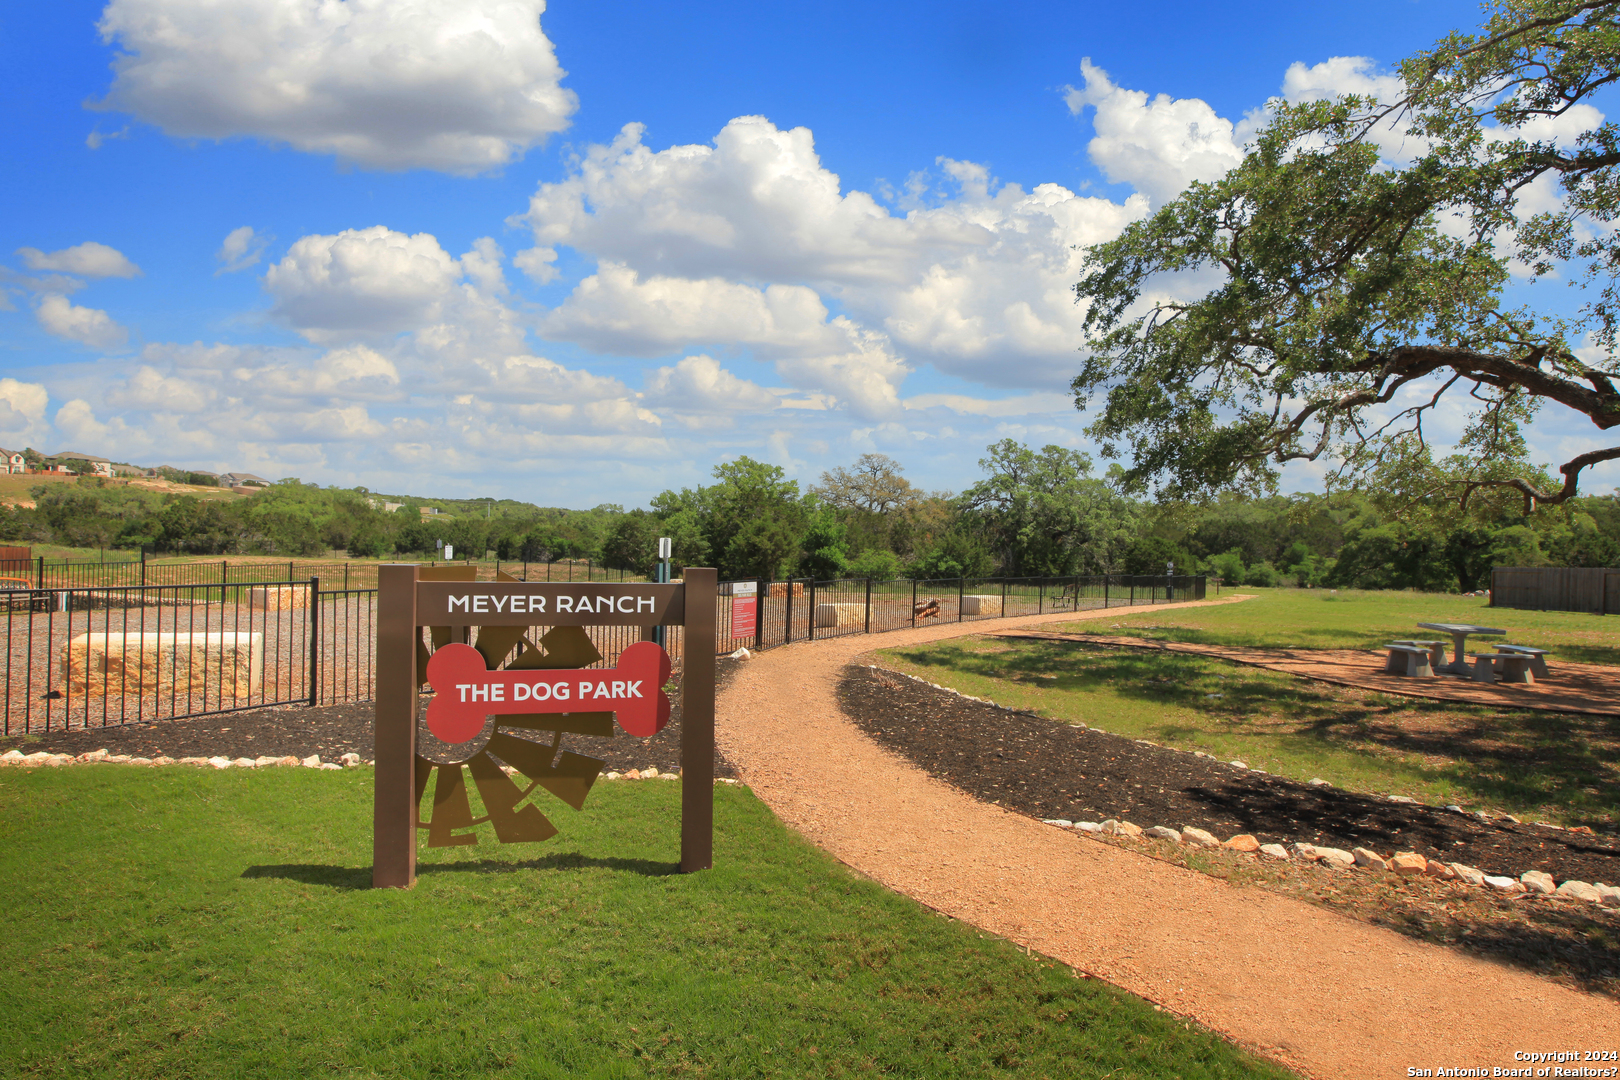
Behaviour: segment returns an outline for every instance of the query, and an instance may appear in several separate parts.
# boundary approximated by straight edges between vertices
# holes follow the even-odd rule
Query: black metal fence
[[[6,690],[0,734],[12,735],[221,713],[284,704],[330,704],[370,700],[374,685],[376,588],[327,588],[319,576],[262,580],[247,576],[261,564],[220,565],[220,577],[206,582],[38,588],[25,584],[2,589]],[[744,600],[736,582],[721,582],[714,649],[727,654],[741,645],[758,651],[798,641],[930,625],[1205,598],[1204,577],[1117,576],[870,581],[864,579],[756,581],[753,629],[743,630]],[[613,666],[624,649],[643,635],[639,627],[592,627],[588,631],[602,659],[595,666]],[[665,646],[679,667],[685,644],[680,627],[666,628]],[[539,564],[530,564],[529,580],[548,580]]]
[[[758,651],[797,641],[925,626],[935,622],[955,622],[1205,599],[1206,579],[1202,576],[1095,575],[1089,576],[869,581],[864,579],[756,581],[754,631],[750,634],[736,630],[733,619],[741,615],[735,582],[721,582],[716,649],[724,654],[742,646]]]
[[[89,562],[51,562],[42,557],[0,560],[0,586],[9,588],[62,589],[95,589],[214,584],[254,584],[304,580],[317,575],[331,587],[341,582],[343,590],[376,588],[378,562],[346,560],[267,560],[233,561],[229,559],[169,561],[148,558]],[[480,579],[491,580],[504,573],[529,581],[634,582],[648,579],[623,568],[607,568],[588,559],[539,562],[480,561],[445,564],[476,567]]]

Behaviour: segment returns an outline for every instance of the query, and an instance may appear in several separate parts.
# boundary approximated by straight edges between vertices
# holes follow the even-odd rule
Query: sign
[[[659,645],[644,639],[666,626],[681,626],[680,863],[682,873],[713,866],[714,723],[717,574],[713,568],[688,568],[684,582],[667,584],[475,582],[475,567],[384,564],[378,568],[374,742],[373,887],[410,888],[416,880],[416,851],[423,831],[430,849],[476,844],[479,827],[491,827],[500,843],[544,841],[558,832],[539,805],[552,798],[580,811],[605,762],[561,748],[562,736],[613,737],[615,720],[630,735],[649,737],[671,721],[671,703],[664,691],[672,660]],[[628,635],[588,633],[585,626],[641,627],[608,668],[595,666]],[[418,718],[435,738],[432,760],[418,752]],[[433,687],[425,717],[420,702],[423,684]]]
[[[685,617],[684,593],[680,585],[643,584],[456,582],[422,581],[416,585],[419,625],[552,626],[619,625],[640,626],[681,625]]]
[[[672,555],[672,539],[668,537],[661,537],[658,541],[658,559],[669,559]]]
[[[488,671],[483,654],[469,645],[450,643],[435,650],[427,666],[428,680],[436,691],[426,711],[426,725],[436,737],[449,744],[461,743],[477,736],[490,715],[528,715],[612,710],[623,730],[636,737],[651,737],[668,724],[672,705],[662,689],[672,669],[667,653],[655,643],[643,641],[628,646],[613,669],[521,670]]]
[[[453,545],[445,544],[443,547],[443,559],[447,561],[453,560],[454,554],[454,550]]]
[[[731,638],[736,639],[756,636],[757,596],[757,581],[735,582],[732,587],[731,616]]]

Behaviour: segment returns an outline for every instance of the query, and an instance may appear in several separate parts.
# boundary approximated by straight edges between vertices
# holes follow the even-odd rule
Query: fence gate
[[[659,626],[681,626],[684,640],[701,644],[684,652],[681,685],[681,871],[691,872],[712,866],[714,729],[716,570],[688,567],[684,582],[671,584],[531,583],[507,575],[495,582],[472,581],[471,568],[430,568],[400,564],[379,567],[375,679],[374,887],[408,888],[414,883],[419,829],[427,829],[429,846],[454,846],[478,841],[464,830],[488,821],[500,842],[542,841],[557,832],[539,809],[525,799],[543,789],[578,809],[604,763],[558,749],[562,732],[611,736],[614,717],[630,735],[651,735],[668,719],[670,707],[660,688],[669,672],[668,655],[649,638]],[[585,627],[638,627],[642,640],[623,647],[612,671],[596,666],[605,661]],[[483,818],[472,817],[462,766],[471,772],[486,812]],[[425,715],[426,733],[418,730],[419,690],[430,682],[433,694]],[[419,822],[420,805],[435,771],[431,820]],[[528,789],[519,788],[491,754],[532,781]],[[551,743],[524,738],[505,729],[552,734]],[[443,761],[423,756],[431,745]]]

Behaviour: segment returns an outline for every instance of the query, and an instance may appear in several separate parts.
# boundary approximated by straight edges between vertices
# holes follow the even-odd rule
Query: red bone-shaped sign
[[[661,688],[670,676],[670,658],[656,642],[633,643],[623,651],[613,669],[539,669],[488,671],[483,656],[472,646],[448,643],[432,653],[426,674],[435,692],[425,715],[428,729],[446,743],[462,743],[478,735],[488,715],[536,714],[614,711],[621,727],[632,735],[646,737],[658,733],[670,719],[671,703]]]

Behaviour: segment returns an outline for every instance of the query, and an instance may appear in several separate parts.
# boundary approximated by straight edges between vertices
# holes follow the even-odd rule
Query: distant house
[[[220,485],[234,488],[239,487],[268,487],[272,482],[253,474],[241,473],[226,473],[219,476]]]
[[[7,474],[25,474],[27,470],[27,463],[23,452],[0,449],[0,473]]]
[[[82,460],[90,465],[89,474],[111,478],[115,475],[112,461],[96,455],[68,450],[49,456],[45,460],[51,467],[47,471],[59,472],[70,471],[64,467],[60,467],[61,463],[71,460]]]
[[[419,508],[420,517],[426,518],[443,515],[443,511],[436,507],[424,506]]]

